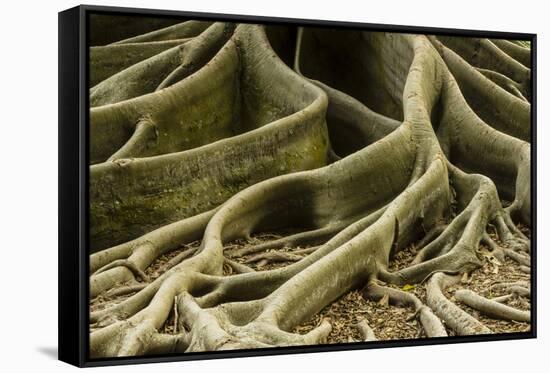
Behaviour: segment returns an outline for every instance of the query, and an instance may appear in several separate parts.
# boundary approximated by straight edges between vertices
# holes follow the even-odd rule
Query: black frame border
[[[58,231],[59,235],[58,258],[59,267],[58,274],[58,328],[59,360],[81,367],[88,367],[228,358],[353,350],[362,350],[391,347],[416,346],[537,338],[537,298],[536,294],[537,232],[536,195],[537,183],[536,161],[537,77],[537,34],[526,33],[413,26],[259,16],[136,8],[81,5],[58,13],[58,55],[59,59],[58,72],[59,89],[58,97],[59,133],[58,165],[59,199]],[[89,235],[88,218],[88,182],[89,178],[88,155],[88,125],[89,117],[88,84],[89,15],[94,13],[117,15],[143,15],[161,17],[179,17],[210,20],[219,20],[248,23],[278,24],[360,29],[372,31],[478,37],[524,40],[531,42],[532,101],[531,106],[531,240],[531,279],[533,290],[531,296],[531,328],[530,332],[385,341],[235,350],[164,355],[95,359],[89,359],[89,332],[88,277],[89,259],[87,247]]]

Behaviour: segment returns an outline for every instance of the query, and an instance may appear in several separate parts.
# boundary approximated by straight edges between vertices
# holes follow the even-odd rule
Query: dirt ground
[[[310,320],[296,328],[297,332],[304,333],[309,331],[319,324],[323,318],[328,317],[334,327],[326,343],[337,343],[357,341],[361,338],[354,326],[360,319],[365,319],[379,340],[409,339],[422,338],[426,336],[412,309],[383,304],[364,299],[358,289],[346,294],[325,308]],[[458,284],[447,288],[444,293],[451,300],[480,321],[495,333],[528,332],[530,328],[530,323],[492,319],[454,299],[454,292],[459,289],[470,289],[487,298],[494,298],[505,294],[503,290],[495,289],[494,284],[521,281],[530,283],[530,274],[520,271],[518,262],[506,259],[504,263],[498,264],[482,254],[487,254],[487,248],[480,244],[479,250],[484,258],[484,265],[472,272]],[[414,258],[416,252],[414,244],[396,254],[390,262],[389,269],[393,271],[406,267]],[[425,284],[418,285],[405,285],[401,290],[409,291],[418,297],[422,302],[426,303],[426,295]],[[524,310],[530,310],[530,299],[522,297],[516,297],[504,302],[510,306]],[[529,238],[530,232],[524,227],[518,226]],[[452,330],[447,329],[449,336],[455,335]]]
[[[376,302],[364,299],[359,288],[347,293],[326,307],[311,319],[296,327],[294,331],[301,334],[306,333],[319,324],[323,318],[328,318],[332,325],[332,329],[326,343],[344,343],[361,341],[361,337],[354,325],[364,319],[373,330],[378,340],[413,339],[426,337],[421,325],[411,308],[396,307],[382,302]],[[479,251],[484,260],[484,265],[472,272],[458,284],[447,288],[444,293],[451,300],[483,323],[495,333],[525,332],[530,330],[530,324],[526,323],[493,319],[485,316],[454,299],[454,292],[458,289],[470,289],[487,298],[493,298],[504,294],[501,290],[495,289],[494,284],[520,281],[530,283],[530,274],[522,272],[518,263],[508,259],[502,264],[491,259],[486,247],[481,245]],[[152,281],[174,265],[174,259],[184,251],[191,251],[198,248],[201,243],[197,241],[166,254],[157,259],[145,272]],[[248,240],[238,240],[227,244],[225,248],[229,251],[249,247],[280,238],[294,232],[279,232],[255,235]],[[267,261],[263,260],[249,261],[256,254],[252,254],[232,259],[257,271],[281,267],[292,263],[292,261]],[[416,252],[415,245],[413,244],[398,253],[390,262],[389,270],[393,271],[407,266],[412,260]],[[133,294],[114,296],[107,293],[92,299],[89,304],[92,312],[120,302]],[[504,304],[523,310],[530,310],[530,299],[515,296]],[[425,284],[407,285],[400,289],[413,293],[422,301],[426,302]],[[299,252],[308,246],[268,250],[292,254],[297,251],[294,257],[294,261],[308,254]],[[166,321],[163,332],[173,333],[173,314]],[[233,275],[235,271],[228,265],[224,265],[224,275]],[[131,284],[121,284],[120,287],[139,284],[135,282]],[[527,236],[530,231],[520,226]],[[453,335],[452,331],[448,330],[449,335]]]

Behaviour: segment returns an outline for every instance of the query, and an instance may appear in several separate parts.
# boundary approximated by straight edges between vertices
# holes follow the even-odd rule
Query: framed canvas
[[[536,167],[536,34],[450,29],[91,6],[80,6],[59,13],[59,359],[78,366],[91,366],[468,342],[536,337]]]

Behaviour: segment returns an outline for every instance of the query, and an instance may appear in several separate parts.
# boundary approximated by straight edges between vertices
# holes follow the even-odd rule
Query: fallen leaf
[[[389,302],[389,294],[387,293],[379,300],[378,304],[382,306],[388,306]]]

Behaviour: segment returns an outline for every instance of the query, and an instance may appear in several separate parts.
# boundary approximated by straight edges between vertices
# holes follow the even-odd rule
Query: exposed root
[[[228,255],[233,258],[240,257],[265,251],[297,246],[315,244],[320,244],[325,242],[349,225],[349,223],[344,224],[339,224],[310,231],[298,233],[275,240],[259,244],[254,246],[250,246],[232,250],[228,250]]]
[[[524,322],[530,322],[530,312],[518,310],[513,308],[483,297],[470,290],[460,289],[455,292],[455,298],[467,305],[486,314],[491,317]]]
[[[497,297],[491,299],[492,301],[500,303],[504,303],[508,301],[514,297],[514,294],[508,294],[504,295]]]
[[[191,20],[156,30],[112,43],[111,45],[120,45],[134,43],[141,43],[157,41],[179,39],[193,37],[198,35],[210,26],[210,22]]]
[[[523,255],[511,249],[504,249],[504,254],[505,252],[506,256],[514,260],[523,266],[528,267],[532,266],[531,265],[531,260],[527,255]]]
[[[280,261],[284,262],[288,261],[293,262],[303,259],[303,256],[288,252],[270,252],[268,253],[264,253],[253,256],[245,260],[245,263],[261,262],[264,263]]]
[[[174,305],[173,309],[174,315],[173,328],[173,332],[177,334],[178,329],[179,325],[178,318],[179,316],[177,295],[176,295],[174,299]]]
[[[253,302],[246,305],[235,305],[234,309],[230,303],[225,308],[201,309],[192,298],[184,294],[180,296],[178,306],[180,311],[183,328],[187,325],[200,325],[200,327],[195,327],[186,335],[190,345],[186,351],[225,350],[239,348],[250,348],[297,345],[309,345],[323,342],[331,329],[330,323],[326,320],[322,321],[319,326],[303,336],[286,332],[264,321],[258,319],[243,326],[236,325],[232,322],[232,318],[238,318],[234,321],[246,319],[250,311],[245,312],[243,306],[252,310],[257,309],[257,303]],[[241,311],[237,315],[236,310]],[[198,329],[200,333],[195,332]]]
[[[519,270],[523,272],[523,273],[530,274],[531,272],[531,268],[523,265],[519,267]]]
[[[180,263],[184,260],[190,257],[195,254],[198,250],[198,246],[196,247],[192,247],[187,249],[170,259],[166,265],[165,270],[168,270],[172,268]]]
[[[184,38],[165,41],[120,44],[118,45],[94,46],[90,48],[90,80],[89,84],[92,88],[97,84],[119,72],[141,61],[151,57],[161,52],[189,41],[189,38]]]
[[[447,226],[443,224],[438,224],[431,229],[427,233],[416,245],[416,250],[421,250],[435,239],[442,233],[445,231]],[[419,255],[417,260],[415,257],[414,262],[417,263],[423,261],[428,255],[427,253]]]
[[[224,260],[226,264],[228,264],[232,269],[235,273],[246,273],[255,272],[255,270],[246,265],[237,262],[226,258]]]
[[[359,323],[355,324],[355,328],[358,330],[362,337],[362,340],[366,342],[371,341],[376,341],[377,339],[372,328],[368,325],[367,321],[363,319]]]
[[[496,283],[491,286],[494,289],[502,289],[509,290],[509,289],[517,287],[527,288],[531,287],[529,283],[524,281],[518,281],[516,282],[504,282]]]
[[[125,266],[116,266],[98,273],[96,272],[101,266],[105,267],[117,260],[122,260],[129,265],[143,272],[159,257],[164,254],[180,247],[181,242],[191,242],[200,237],[210,217],[214,214],[214,210],[170,224],[160,228],[132,241],[91,255],[90,260],[90,269],[92,273],[90,280],[90,294],[92,298],[112,288],[118,284],[134,280],[134,273]],[[194,253],[197,248],[191,248],[177,255],[169,264],[170,268]]]
[[[443,320],[447,326],[453,330],[456,334],[461,335],[487,334],[492,333],[492,331],[466,312],[462,310],[452,302],[445,297],[443,290],[447,287],[460,280],[460,276],[450,276],[443,273],[435,273],[430,279],[427,284],[427,303],[437,316]]]
[[[126,144],[109,157],[107,161],[114,161],[118,159],[129,158],[145,153],[146,149],[150,142],[154,142],[158,135],[154,124],[150,119],[146,118],[139,121],[133,134]]]
[[[444,294],[451,284],[471,282],[470,271],[513,272],[507,281],[524,280],[527,276],[517,273],[530,265],[530,240],[513,221],[530,225],[530,132],[529,73],[526,51],[519,46],[485,40],[306,28],[291,32],[286,28],[217,23],[187,22],[124,40],[108,49],[142,51],[129,57],[134,62],[116,72],[106,69],[105,78],[92,89],[90,120],[90,198],[91,226],[90,291],[92,298],[90,355],[100,357],[307,345],[338,341],[387,339],[392,332],[381,315],[396,312],[408,328],[406,338],[493,333],[473,308],[494,317],[527,322],[531,289],[524,282],[483,285],[483,297],[463,288],[453,294],[460,307]],[[353,315],[341,305],[351,299],[360,311]],[[142,53],[145,42],[160,53]],[[331,307],[346,317],[331,318]],[[347,339],[335,333],[352,330]],[[388,304],[410,307],[415,312],[394,307]],[[295,45],[284,38],[297,36]],[[282,62],[292,63],[296,73]],[[363,288],[363,300],[355,290]]]
[[[378,285],[372,280],[363,291],[363,296],[369,299],[377,301],[387,296],[389,298],[389,302],[398,306],[408,306],[413,308],[418,316],[428,337],[442,337],[447,336],[445,328],[439,319],[435,316],[430,308],[426,306],[414,295],[403,291],[388,287]]]
[[[104,294],[105,297],[117,297],[123,295],[132,294],[140,291],[144,289],[147,285],[148,284],[138,284],[136,285],[132,285],[115,288],[111,289]]]
[[[128,269],[137,277],[141,278],[145,283],[150,281],[147,275],[133,263],[131,261],[123,259],[119,259],[112,262],[97,270],[94,274],[99,274],[104,272],[110,269],[118,267],[124,267]]]

